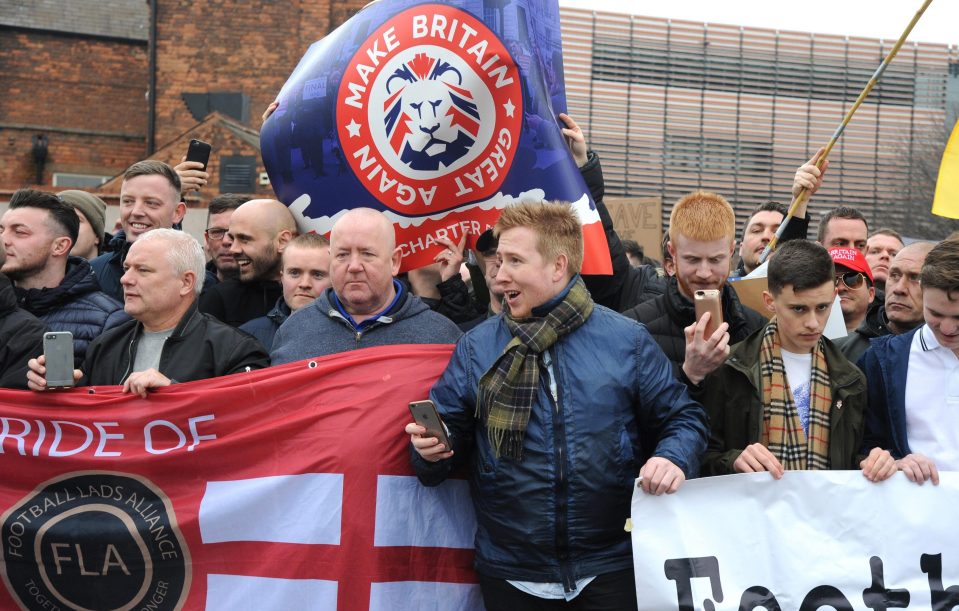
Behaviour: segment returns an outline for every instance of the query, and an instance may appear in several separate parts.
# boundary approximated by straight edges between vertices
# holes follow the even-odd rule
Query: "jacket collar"
[[[179,341],[183,336],[188,334],[198,326],[202,317],[198,309],[198,300],[194,299],[190,306],[178,322],[173,331],[168,341]],[[139,321],[136,322],[136,337],[139,338],[144,331],[143,324]]]
[[[407,300],[408,292],[403,284],[394,278],[392,281],[396,293],[393,300],[387,306],[385,309],[376,315],[367,319],[360,323],[355,322],[351,315],[347,312],[332,288],[326,289],[325,294],[329,303],[340,317],[351,325],[355,331],[361,331],[370,326],[376,322],[392,322],[391,316],[403,308]]]
[[[292,311],[285,301],[284,297],[282,295],[277,301],[273,308],[265,315],[276,324],[282,324],[291,315]]]
[[[14,287],[21,306],[36,316],[41,316],[65,304],[77,297],[101,290],[89,261],[71,255],[68,259],[64,277],[58,286],[38,289],[24,289]]]

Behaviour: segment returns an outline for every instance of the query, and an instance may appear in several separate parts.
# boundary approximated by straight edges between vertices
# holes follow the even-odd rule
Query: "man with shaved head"
[[[396,246],[393,226],[384,214],[371,209],[359,208],[344,213],[335,223],[330,235],[331,273],[332,287],[325,290],[313,303],[294,312],[278,330],[273,341],[271,361],[274,365],[373,346],[403,344],[454,344],[461,332],[448,318],[434,312],[394,278],[400,269],[401,253]]]
[[[872,339],[888,335],[898,335],[906,333],[923,323],[922,287],[919,282],[920,273],[926,256],[935,244],[931,242],[916,242],[901,249],[890,262],[887,274],[885,304],[869,312],[861,325],[846,337],[835,342],[847,359],[855,363],[861,358],[868,348]]]
[[[282,295],[280,276],[282,254],[287,245],[297,235],[295,219],[287,207],[279,201],[268,199],[255,199],[247,202],[236,208],[229,220],[228,237],[231,243],[230,251],[238,267],[238,277],[221,282],[203,293],[200,302],[200,310],[216,317],[223,322],[237,327],[249,321],[267,314]]]

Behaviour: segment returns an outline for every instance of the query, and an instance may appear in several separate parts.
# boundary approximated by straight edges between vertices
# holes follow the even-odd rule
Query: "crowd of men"
[[[401,257],[390,220],[378,211],[360,208],[342,214],[327,237],[299,232],[290,209],[276,200],[220,195],[209,206],[204,244],[176,228],[184,215],[183,191],[203,188],[208,176],[197,163],[136,162],[124,173],[120,195],[120,230],[105,234],[105,204],[89,192],[18,190],[0,221],[4,257],[0,275],[0,386],[47,391],[43,336],[47,330],[73,333],[77,385],[117,385],[146,399],[158,388],[374,346],[421,343],[456,345],[447,369],[429,394],[448,429],[448,445],[416,423],[407,425],[413,466],[425,486],[437,486],[460,467],[469,470],[477,520],[476,564],[487,609],[635,609],[630,537],[623,529],[635,477],[648,494],[674,493],[688,477],[766,471],[776,478],[793,469],[860,469],[869,481],[881,482],[900,470],[912,481],[938,483],[938,469],[959,469],[959,423],[953,417],[959,386],[959,240],[909,242],[888,227],[872,231],[860,211],[840,206],[821,216],[815,241],[806,239],[811,215],[801,206],[768,262],[762,312],[749,308],[738,298],[736,280],[759,269],[761,255],[787,214],[777,201],[757,206],[737,236],[734,209],[719,193],[689,192],[672,206],[661,267],[621,241],[603,204],[602,169],[575,121],[561,114],[563,133],[601,215],[613,266],[612,276],[584,276],[582,226],[569,204],[533,201],[507,207],[494,227],[479,236],[474,253],[449,240],[431,267],[400,276]],[[817,169],[818,154],[797,170],[792,192],[819,190],[829,164]],[[721,321],[695,311],[696,293],[718,290]],[[823,334],[837,298],[847,336],[833,342]]]

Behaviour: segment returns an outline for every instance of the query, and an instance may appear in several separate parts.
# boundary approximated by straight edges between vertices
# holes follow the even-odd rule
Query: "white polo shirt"
[[[928,325],[924,324],[914,336],[910,349],[905,395],[906,433],[911,452],[923,454],[933,460],[941,472],[959,470],[959,358],[952,350],[940,346]]]

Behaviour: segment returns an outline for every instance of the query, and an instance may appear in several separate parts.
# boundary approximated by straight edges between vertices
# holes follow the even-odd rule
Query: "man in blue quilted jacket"
[[[73,334],[75,365],[82,363],[88,344],[105,331],[131,319],[123,310],[123,304],[102,292],[91,266],[87,260],[69,255],[79,233],[79,219],[73,207],[55,195],[37,190],[21,189],[13,194],[8,209],[0,220],[0,228],[6,252],[1,270],[13,281],[19,305],[44,322],[50,331],[68,331]]]
[[[496,281],[504,293],[505,312],[474,327],[459,341],[447,369],[429,394],[449,430],[450,448],[415,424],[408,424],[414,468],[424,485],[437,485],[462,464],[468,465],[478,526],[475,541],[477,569],[486,607],[489,611],[564,606],[587,609],[636,609],[630,537],[622,527],[629,516],[633,482],[638,474],[645,493],[671,493],[697,471],[707,438],[706,415],[672,373],[670,362],[641,325],[593,302],[579,274],[583,257],[582,225],[568,204],[520,203],[504,210],[493,232],[498,238]],[[642,448],[641,438],[655,440],[654,448]]]

